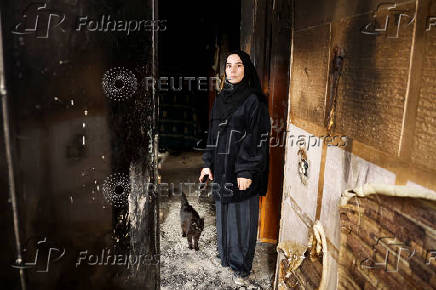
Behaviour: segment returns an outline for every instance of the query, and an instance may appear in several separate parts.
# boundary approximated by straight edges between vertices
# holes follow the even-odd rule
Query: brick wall
[[[341,232],[341,241],[339,259],[338,288],[343,289],[357,288],[372,289],[436,289],[436,226],[434,222],[436,218],[436,203],[420,199],[391,197],[376,195],[371,197],[359,198],[352,198],[347,205],[340,208]]]

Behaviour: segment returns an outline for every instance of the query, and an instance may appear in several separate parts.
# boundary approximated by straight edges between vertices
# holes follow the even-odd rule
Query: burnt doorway
[[[177,2],[167,1],[159,1],[159,17],[167,20],[168,29],[165,34],[159,34],[159,62],[160,86],[156,83],[159,96],[159,153],[160,157],[159,174],[161,184],[160,223],[161,253],[161,289],[233,289],[235,286],[230,268],[222,268],[217,257],[216,236],[215,204],[210,194],[210,189],[200,190],[198,180],[203,163],[201,159],[207,135],[208,123],[211,106],[217,93],[215,89],[219,79],[224,75],[224,58],[228,51],[240,48],[241,35],[241,14],[245,13],[241,8],[241,1],[223,1],[207,2],[201,1]],[[188,249],[187,237],[182,237],[179,214],[182,190],[187,196],[188,201],[204,219],[204,229],[199,240],[199,251]],[[256,254],[253,266],[256,271],[256,283],[264,289],[268,289],[271,276],[269,270],[275,266],[272,260],[271,267],[266,267],[271,247],[259,243],[256,247]]]

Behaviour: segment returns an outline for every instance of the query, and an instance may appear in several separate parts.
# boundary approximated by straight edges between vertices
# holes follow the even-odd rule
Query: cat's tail
[[[184,192],[182,192],[181,199],[181,206],[184,206],[189,204],[186,196]]]

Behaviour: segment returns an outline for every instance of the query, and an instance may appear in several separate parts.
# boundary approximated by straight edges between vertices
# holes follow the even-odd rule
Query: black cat
[[[188,242],[189,246],[189,249],[193,249],[192,240],[193,238],[194,242],[194,246],[195,250],[199,250],[198,245],[198,241],[202,232],[204,228],[204,218],[200,218],[198,212],[189,204],[184,192],[182,192],[181,203],[180,216],[182,232],[182,237],[187,237]]]

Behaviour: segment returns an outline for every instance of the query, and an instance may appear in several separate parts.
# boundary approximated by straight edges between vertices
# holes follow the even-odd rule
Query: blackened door
[[[156,193],[147,191],[147,184],[156,182],[156,133],[155,128],[157,104],[154,92],[145,89],[142,81],[146,76],[156,76],[157,34],[165,29],[165,24],[156,18],[157,7],[154,0],[111,1],[107,0],[81,0],[39,1],[12,0],[1,4],[3,62],[0,62],[2,105],[2,135],[0,144],[1,190],[0,204],[2,209],[1,232],[5,243],[0,251],[2,283],[8,289],[153,289],[159,288],[159,252],[158,201]]]

